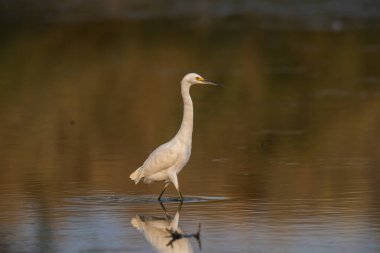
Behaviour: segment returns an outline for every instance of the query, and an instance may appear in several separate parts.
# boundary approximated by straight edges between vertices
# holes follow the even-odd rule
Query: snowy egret
[[[190,87],[195,84],[221,86],[215,83],[208,81],[199,75],[194,73],[189,74],[185,75],[181,82],[181,92],[184,106],[182,123],[178,132],[169,142],[163,144],[152,152],[142,166],[132,173],[130,177],[136,184],[141,180],[148,184],[157,181],[165,181],[165,186],[158,198],[159,201],[171,181],[179,194],[181,201],[183,201],[183,197],[180,191],[177,175],[187,163],[190,157],[192,144],[193,120],[193,105],[190,93]]]

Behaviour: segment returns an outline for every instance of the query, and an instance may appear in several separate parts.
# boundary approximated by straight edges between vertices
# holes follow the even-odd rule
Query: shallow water
[[[0,252],[155,252],[278,252],[353,252],[371,253],[380,251],[380,159],[380,94],[379,77],[380,39],[373,23],[370,27],[345,24],[343,30],[288,29],[293,24],[266,27],[253,20],[236,18],[195,25],[186,20],[175,22],[168,20],[122,21],[20,25],[6,29],[0,53]],[[193,152],[190,162],[181,173],[179,180],[185,200],[181,207],[175,191],[171,186],[163,198],[163,206],[156,200],[163,184],[135,185],[128,177],[156,146],[171,138],[179,126],[182,112],[179,83],[183,75],[192,70],[225,85],[223,89],[194,87],[192,93],[195,109]],[[175,240],[171,248],[169,228],[191,237]],[[193,234],[197,232],[199,223],[201,248]]]

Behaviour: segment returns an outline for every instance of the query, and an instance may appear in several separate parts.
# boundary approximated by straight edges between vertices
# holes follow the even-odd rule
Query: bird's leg
[[[197,233],[193,234],[193,237],[195,237],[198,243],[200,251],[202,248],[200,237],[201,228],[201,224],[199,224],[198,227],[198,229]]]
[[[169,220],[170,219],[170,215],[168,213],[164,205],[160,200],[159,203],[163,210],[165,214],[166,219]]]
[[[184,201],[180,201],[178,207],[177,208],[177,212],[180,212],[182,208],[183,202]]]
[[[169,184],[169,182],[165,184],[164,188],[160,194],[158,198],[158,199],[161,203],[161,198],[162,196]]]
[[[183,198],[184,199],[182,195],[182,194],[179,189],[179,185],[177,175],[176,173],[173,173],[169,174],[170,181],[172,182],[178,192],[180,196],[180,201],[183,202]]]

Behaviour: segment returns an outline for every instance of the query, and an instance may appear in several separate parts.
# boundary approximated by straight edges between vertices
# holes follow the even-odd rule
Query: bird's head
[[[199,84],[204,85],[223,86],[207,80],[198,74],[194,73],[190,73],[186,75],[185,75],[182,81],[182,83],[185,83],[189,85]]]

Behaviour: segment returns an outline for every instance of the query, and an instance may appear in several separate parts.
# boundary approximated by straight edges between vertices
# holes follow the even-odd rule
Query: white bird
[[[130,177],[136,184],[141,180],[148,184],[155,181],[165,181],[165,186],[158,198],[159,201],[170,182],[174,185],[180,196],[181,201],[183,201],[182,193],[180,192],[178,180],[177,176],[179,173],[187,163],[190,157],[192,144],[193,120],[193,105],[190,93],[190,87],[195,84],[221,86],[212,82],[208,81],[199,75],[194,73],[190,73],[185,75],[181,82],[181,92],[184,106],[182,123],[178,132],[169,142],[163,144],[152,152],[142,166],[132,173]]]

